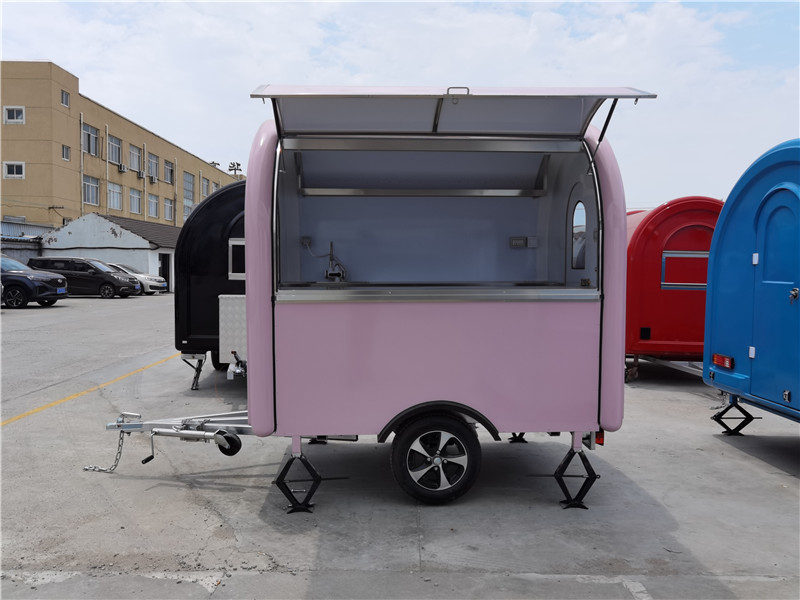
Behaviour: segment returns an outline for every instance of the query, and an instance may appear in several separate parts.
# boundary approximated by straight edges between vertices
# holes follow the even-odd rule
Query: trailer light
[[[733,356],[731,357],[715,353],[712,356],[712,363],[718,366],[729,369],[733,369],[735,364]]]
[[[601,429],[595,433],[595,443],[598,445],[604,445],[604,438],[605,430]]]

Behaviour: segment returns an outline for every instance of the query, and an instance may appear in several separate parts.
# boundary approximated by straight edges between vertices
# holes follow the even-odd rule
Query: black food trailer
[[[226,369],[233,360],[229,351],[220,351],[220,303],[226,299],[234,306],[243,308],[245,289],[244,250],[244,219],[245,181],[239,181],[221,188],[210,195],[191,212],[181,230],[176,246],[175,313],[175,348],[181,352],[183,360],[196,371],[191,389],[197,389],[199,376],[208,354],[215,369]]]

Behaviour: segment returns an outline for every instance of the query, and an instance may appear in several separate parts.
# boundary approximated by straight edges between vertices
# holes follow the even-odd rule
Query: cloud
[[[251,140],[260,122],[271,117],[270,107],[248,97],[262,83],[360,85],[509,86],[631,86],[660,94],[656,101],[620,102],[608,134],[622,168],[630,206],[652,206],[684,194],[724,197],[750,163],[772,145],[799,135],[798,4],[731,3],[723,4],[666,2],[642,3],[569,2],[565,3],[308,2],[3,3],[2,59],[50,60],[79,77],[83,94],[209,161],[246,163]]]

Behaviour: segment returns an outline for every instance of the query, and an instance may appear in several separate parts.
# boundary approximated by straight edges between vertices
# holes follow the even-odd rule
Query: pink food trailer
[[[275,481],[295,510],[308,510],[321,478],[303,452],[303,442],[376,436],[379,443],[392,439],[390,467],[401,489],[425,503],[443,503],[459,497],[475,483],[482,461],[477,427],[499,442],[505,432],[521,442],[525,432],[569,433],[570,447],[554,474],[569,506],[579,506],[596,476],[583,450],[623,424],[626,218],[622,179],[615,156],[604,135],[617,101],[656,97],[633,88],[546,88],[480,89],[285,87],[267,85],[251,93],[272,107],[272,117],[257,132],[249,157],[245,198],[245,243],[248,411],[161,421],[143,421],[127,413],[107,427],[123,433],[138,430],[185,439],[212,439],[226,455],[240,450],[240,434],[290,437],[292,453]],[[313,483],[302,499],[288,487],[291,465],[304,466]],[[575,496],[563,482],[566,469],[576,454],[587,472]],[[605,115],[596,114],[606,100],[612,100]],[[599,130],[589,124],[596,115],[603,125]]]
[[[706,277],[710,244],[715,226],[723,204],[722,200],[701,196],[690,196],[670,200],[651,210],[627,212],[627,285],[625,350],[633,361],[626,374],[631,380],[637,377],[640,358],[664,364],[701,376],[702,370]]]

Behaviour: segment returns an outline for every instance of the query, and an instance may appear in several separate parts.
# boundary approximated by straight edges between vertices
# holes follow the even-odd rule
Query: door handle
[[[797,301],[799,294],[800,296],[800,290],[797,288],[793,288],[790,292],[789,294],[790,298],[790,304],[792,304],[796,299]]]

